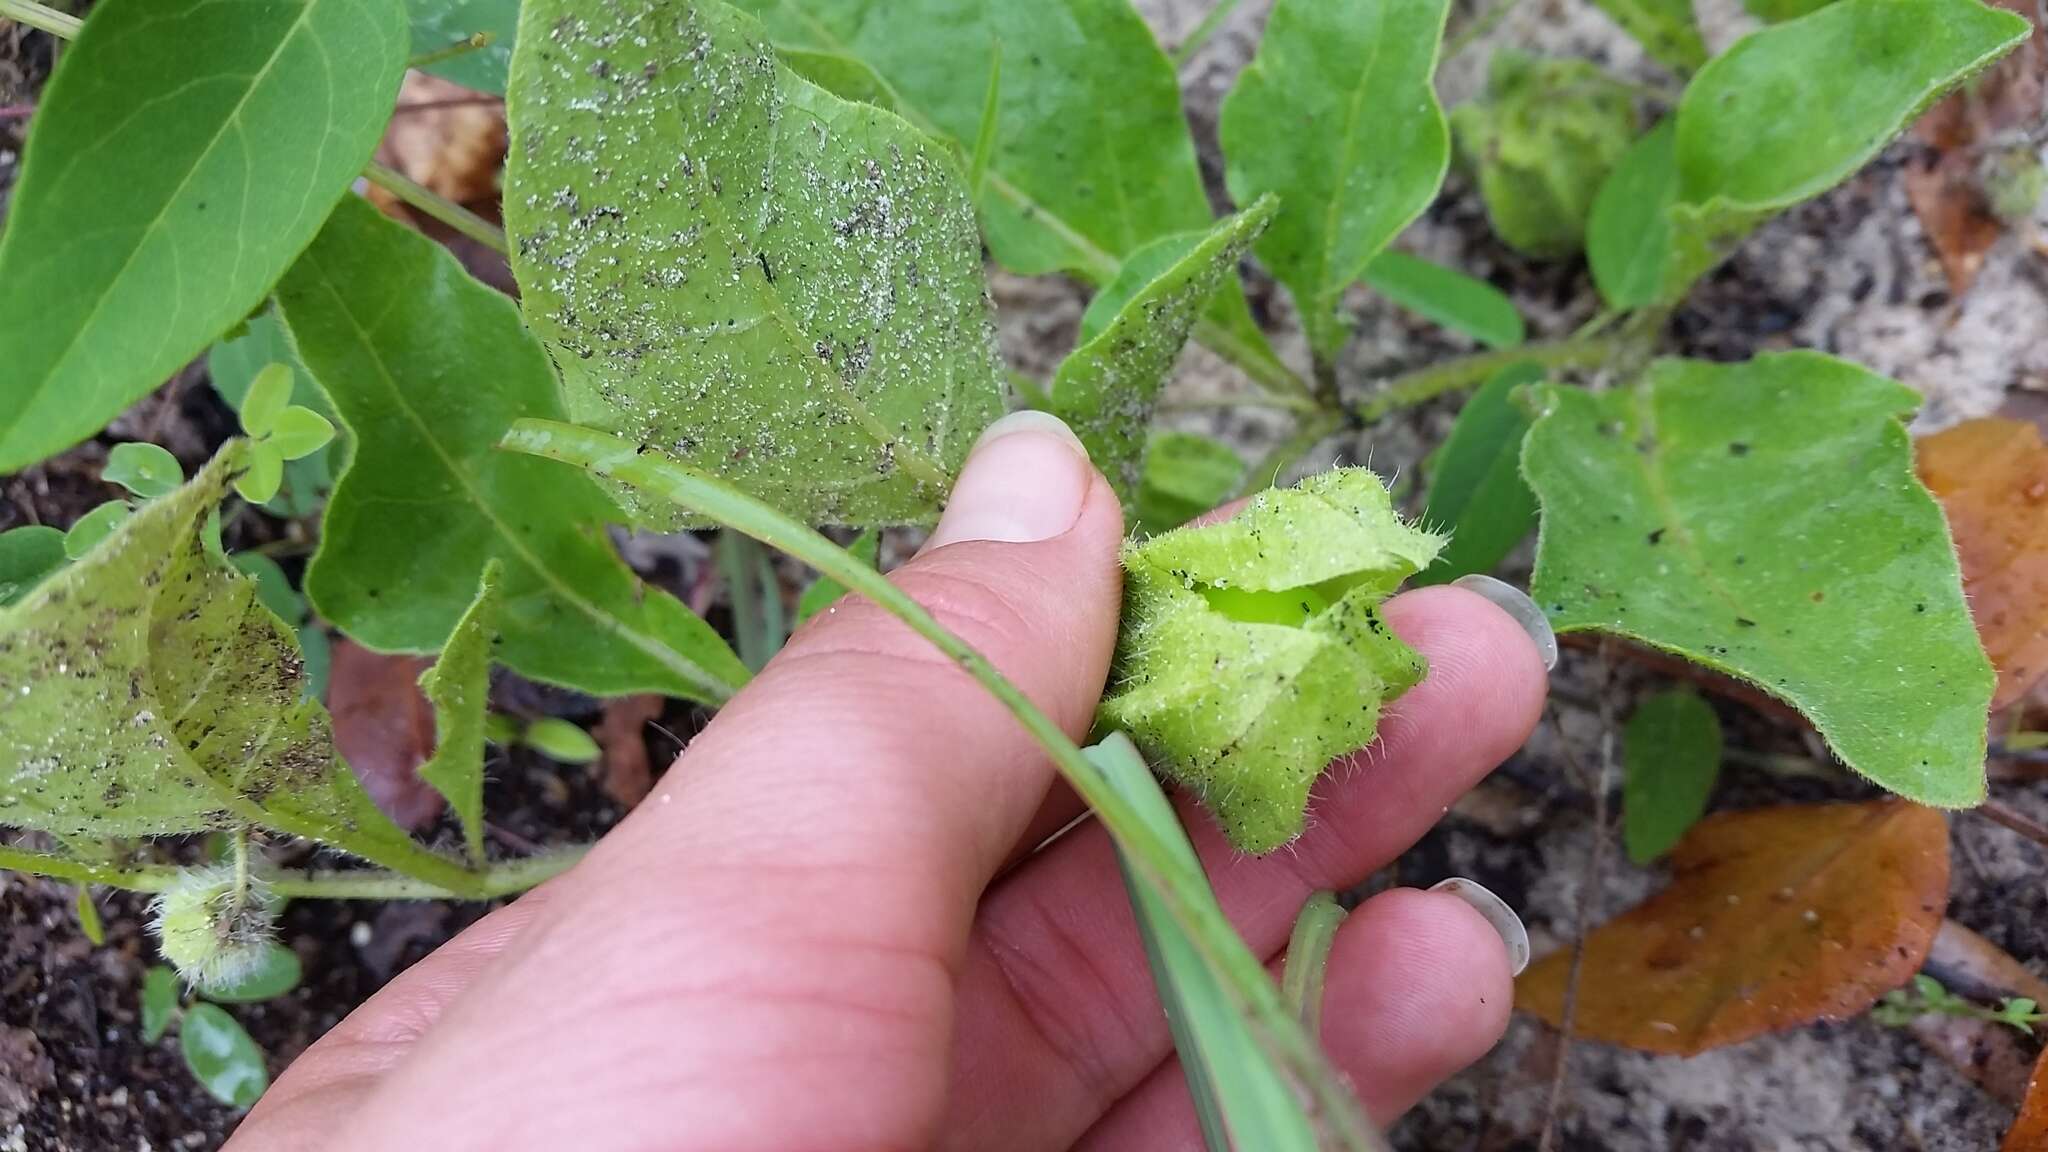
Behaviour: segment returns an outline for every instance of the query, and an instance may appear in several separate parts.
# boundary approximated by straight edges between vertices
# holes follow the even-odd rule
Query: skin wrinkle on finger
[[[1080,1134],[1070,1120],[1133,1086],[1171,1047],[1121,886],[1099,884],[1099,876],[1115,874],[1114,854],[1100,826],[1083,826],[1016,870],[983,901],[976,931],[995,933],[1008,947],[988,954],[1019,965],[1009,974],[979,970],[971,960],[963,981],[960,1036],[956,1044],[954,1109],[943,1147],[992,1152],[1060,1147]],[[1404,594],[1388,603],[1387,618],[1396,631],[1431,659],[1431,675],[1397,703],[1409,721],[1386,727],[1378,750],[1326,785],[1308,833],[1288,849],[1263,858],[1245,858],[1231,851],[1213,822],[1183,796],[1178,804],[1222,904],[1255,952],[1270,957],[1283,946],[1301,903],[1316,888],[1347,888],[1407,847],[1440,818],[1442,810],[1524,741],[1540,714],[1548,679],[1527,635],[1499,608],[1464,590],[1432,588]],[[1116,960],[1093,960],[1097,970],[1118,973],[1118,989],[1098,1001],[1041,994],[1026,1002],[1006,995],[1005,985],[1052,968],[1043,957],[1019,963],[1015,956],[1038,948],[1047,930],[1030,923],[1051,913],[1064,918],[1058,936],[1089,941]],[[1063,1036],[1068,1051],[1107,1050],[1114,1036],[1086,1037],[1112,1010],[1135,1000],[1153,1013],[1143,1048],[1123,1054],[1118,1078],[1078,1072],[1033,1036]],[[1031,1020],[1033,1012],[1059,1012],[1058,1021]],[[1021,923],[990,929],[1006,916]],[[1019,896],[1030,885],[1045,891]]]

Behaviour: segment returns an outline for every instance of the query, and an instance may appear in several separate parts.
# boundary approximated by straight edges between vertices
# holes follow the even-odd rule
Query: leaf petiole
[[[422,69],[490,46],[495,38],[488,32],[481,31],[443,47],[413,57],[407,61],[407,69]]]
[[[81,18],[50,8],[33,0],[0,0],[0,18],[6,18],[62,39],[68,40],[77,37],[83,22]]]
[[[365,179],[403,202],[502,256],[509,255],[509,246],[504,232],[462,206],[436,193],[383,163],[372,161],[364,170]]]

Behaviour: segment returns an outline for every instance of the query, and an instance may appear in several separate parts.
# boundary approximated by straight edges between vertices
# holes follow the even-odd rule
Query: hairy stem
[[[605,433],[552,421],[522,419],[504,436],[503,448],[570,463],[658,496],[803,561],[891,613],[953,661],[1010,712],[1107,827],[1136,874],[1155,891],[1237,1007],[1254,1025],[1272,1057],[1312,1096],[1312,1107],[1322,1122],[1333,1127],[1340,1148],[1374,1149],[1361,1113],[1340,1078],[1298,1024],[1263,967],[1222,913],[1199,864],[1188,865],[1097,764],[1090,760],[1060,728],[982,654],[949,631],[908,594],[821,534],[724,482]]]
[[[283,871],[261,875],[273,891],[288,897],[352,899],[491,899],[524,891],[568,869],[588,850],[585,844],[532,856],[500,862],[473,874],[474,882],[456,890],[393,871],[378,869]],[[139,892],[160,892],[176,881],[185,869],[169,865],[123,865],[88,861],[0,846],[0,869]]]
[[[80,18],[48,7],[33,0],[0,0],[0,18],[9,19],[59,38],[67,40],[75,38],[83,24]]]
[[[1541,343],[1459,357],[1393,378],[1357,411],[1361,421],[1369,425],[1402,408],[1418,405],[1442,395],[1478,386],[1500,370],[1516,363],[1533,362],[1549,369],[1592,367],[1605,361],[1620,351],[1626,342],[1617,336]]]
[[[371,184],[383,189],[410,206],[501,255],[509,256],[509,246],[504,232],[458,204],[443,197],[384,164],[373,160],[363,173]]]

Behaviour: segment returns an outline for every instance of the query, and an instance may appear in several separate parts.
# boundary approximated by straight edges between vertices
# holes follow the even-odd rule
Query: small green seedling
[[[179,1031],[179,1049],[190,1074],[208,1093],[225,1105],[243,1110],[253,1104],[269,1084],[265,1054],[235,1018],[219,1005],[268,1001],[290,992],[303,978],[298,954],[265,935],[253,952],[239,959],[236,976],[208,985],[186,985],[173,968],[155,964],[145,972],[140,999],[140,1019],[143,1041],[155,1045],[175,1026]],[[159,935],[167,959],[178,962],[171,952],[171,936]],[[216,930],[236,930],[215,920]],[[189,948],[193,941],[181,939],[178,948]]]
[[[1872,1019],[1888,1027],[1906,1027],[1927,1014],[2004,1024],[2030,1037],[2035,1036],[2035,1029],[2048,1019],[2048,1013],[2040,1012],[2034,999],[2023,997],[2005,997],[1996,1008],[1986,1006],[1955,995],[1930,975],[1915,975],[1908,989],[1897,989],[1886,994],[1871,1010]]]
[[[250,385],[240,413],[242,427],[251,439],[244,458],[245,470],[234,480],[237,493],[252,504],[265,504],[275,497],[283,481],[284,463],[314,455],[335,438],[334,424],[315,410],[290,403],[295,380],[291,365],[275,361],[259,371]]]
[[[552,717],[542,717],[524,721],[507,715],[494,713],[486,718],[485,734],[489,741],[502,747],[526,746],[557,762],[582,765],[596,762],[602,755],[601,749],[586,730],[568,721]]]

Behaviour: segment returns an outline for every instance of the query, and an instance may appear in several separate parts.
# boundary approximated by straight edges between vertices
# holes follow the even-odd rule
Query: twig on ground
[[[1976,808],[1969,811],[2004,827],[2043,846],[2048,848],[2048,826],[2002,801],[1995,798],[1989,798]]]
[[[1590,914],[1603,878],[1609,833],[1608,787],[1614,760],[1614,720],[1611,696],[1612,664],[1606,643],[1599,648],[1600,671],[1597,704],[1599,720],[1599,759],[1596,773],[1589,781],[1594,803],[1594,836],[1577,900],[1571,962],[1564,994],[1559,1031],[1559,1043],[1539,1143],[1539,1152],[1553,1152],[1569,1074],[1569,1064]],[[1554,704],[1549,711],[1565,758],[1582,783],[1588,778],[1565,736],[1561,719]]]

